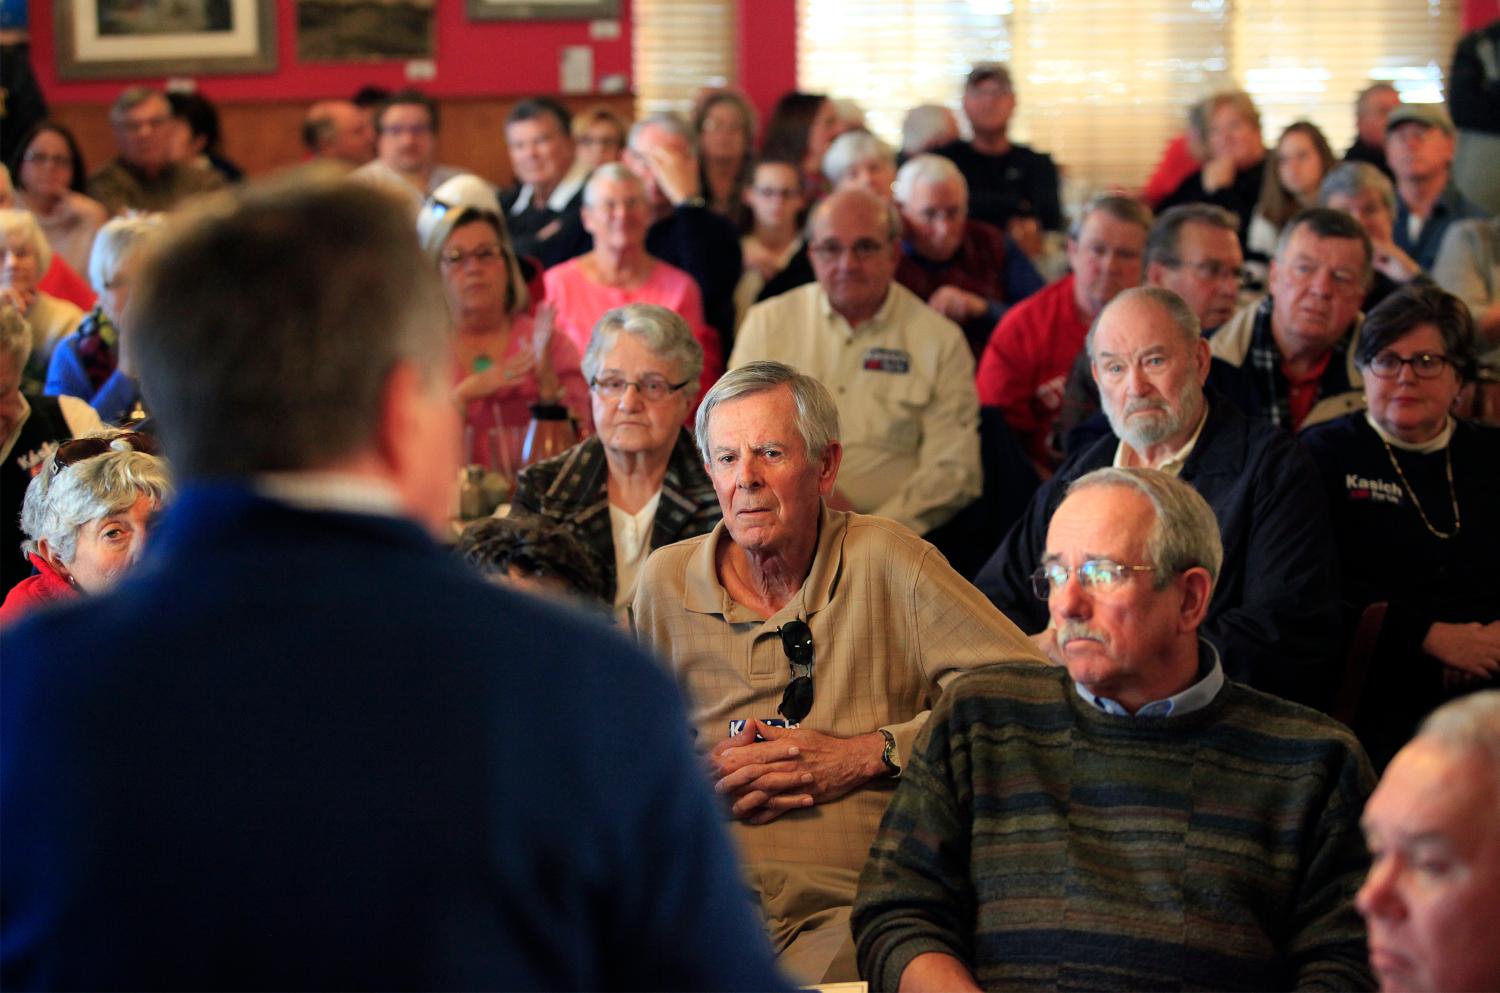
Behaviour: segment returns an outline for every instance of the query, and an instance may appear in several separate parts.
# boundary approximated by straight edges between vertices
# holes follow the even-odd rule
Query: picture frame
[[[58,78],[65,81],[128,77],[193,76],[218,74],[273,72],[277,65],[275,0],[147,0],[54,0]]]
[[[466,0],[466,12],[469,20],[587,20],[615,18],[619,16],[620,0]]]

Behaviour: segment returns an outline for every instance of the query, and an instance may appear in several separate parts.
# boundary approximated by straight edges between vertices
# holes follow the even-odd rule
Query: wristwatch
[[[697,195],[683,200],[676,205],[679,208],[706,208],[708,205],[706,199],[701,195]]]
[[[884,728],[879,728],[879,732],[885,737],[885,743],[881,757],[882,761],[892,777],[900,776],[901,768],[895,761],[896,751],[896,740],[892,732]]]

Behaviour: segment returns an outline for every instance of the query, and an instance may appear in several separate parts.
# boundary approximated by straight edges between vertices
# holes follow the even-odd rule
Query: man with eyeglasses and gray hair
[[[729,368],[768,358],[785,362],[822,382],[832,394],[845,430],[843,473],[829,500],[835,508],[891,518],[921,535],[931,532],[980,495],[982,479],[978,431],[979,407],[974,381],[974,360],[961,330],[894,279],[900,252],[901,218],[892,204],[860,188],[836,192],[816,206],[807,223],[807,241],[817,281],[752,306],[739,330]]]
[[[1248,419],[1230,399],[1209,385],[1209,344],[1203,339],[1194,313],[1180,297],[1160,287],[1127,289],[1104,309],[1086,338],[1086,350],[1111,432],[1074,454],[1042,488],[974,581],[979,588],[1057,661],[1059,647],[1044,604],[1032,597],[1029,576],[1044,546],[1047,529],[1071,482],[1101,467],[1148,467],[1180,477],[1207,500],[1219,522],[1224,550],[1223,567],[1203,622],[1203,634],[1222,652],[1228,676],[1256,688],[1313,706],[1327,707],[1332,699],[1339,613],[1334,547],[1326,497],[1315,469],[1289,435]]]
[[[146,87],[130,87],[122,92],[111,107],[109,118],[117,146],[117,157],[90,175],[87,182],[88,194],[104,205],[112,216],[131,210],[154,212],[171,210],[186,198],[223,188],[224,181],[218,173],[190,162],[174,162],[170,130],[172,122],[171,105],[162,91]]]
[[[728,805],[750,885],[758,895],[782,967],[803,984],[857,980],[848,922],[855,886],[888,799],[931,707],[957,673],[1001,661],[1042,662],[1026,638],[950,567],[934,547],[894,521],[835,509],[830,502],[844,458],[839,411],[826,387],[780,362],[757,361],[728,372],[709,392],[696,415],[696,439],[724,515],[711,533],[658,549],[643,568],[632,610],[636,632],[666,660],[689,703],[700,749],[708,752],[717,790]]]
[[[1049,608],[1062,666],[999,665],[957,678],[935,706],[887,811],[862,879],[852,919],[861,973],[876,989],[1371,989],[1363,932],[1351,899],[1368,863],[1359,833],[1359,815],[1374,783],[1372,769],[1351,732],[1328,717],[1228,679],[1218,651],[1198,635],[1220,573],[1222,547],[1213,509],[1192,487],[1157,469],[1105,468],[1076,479],[1052,519],[1031,580]]]

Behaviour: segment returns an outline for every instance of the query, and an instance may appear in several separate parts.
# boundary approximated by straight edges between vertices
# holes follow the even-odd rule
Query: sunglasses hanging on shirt
[[[798,724],[810,712],[814,699],[814,686],[812,676],[814,660],[814,647],[810,627],[803,620],[792,620],[778,628],[783,650],[789,662],[793,677],[785,690],[778,712],[792,724]]]

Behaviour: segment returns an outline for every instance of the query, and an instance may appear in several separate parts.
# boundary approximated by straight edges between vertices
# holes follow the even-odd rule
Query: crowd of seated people
[[[1500,913],[1500,897],[1454,884],[1447,910],[1403,906],[1409,824],[1389,795],[1404,790],[1484,877],[1500,884],[1500,819],[1449,816],[1499,795],[1471,782],[1421,783],[1419,764],[1500,772],[1500,595],[1482,570],[1500,551],[1500,412],[1481,393],[1500,350],[1500,228],[1453,180],[1454,128],[1441,105],[1404,105],[1378,84],[1357,95],[1358,140],[1340,162],[1315,124],[1291,123],[1268,148],[1253,99],[1239,90],[1205,95],[1154,191],[1106,188],[1068,205],[1054,158],[1010,139],[1018,94],[1007,66],[983,62],[961,82],[961,112],[914,107],[899,152],[867,128],[857,106],[824,94],[789,92],[762,122],[743,93],[705,88],[688,116],[658,111],[637,121],[539,96],[519,101],[493,139],[509,151],[514,182],[506,188],[436,156],[439,104],[416,89],[310,106],[301,136],[311,165],[263,186],[224,159],[212,104],[133,87],[110,110],[119,154],[91,176],[67,127],[45,120],[26,132],[0,207],[0,467],[5,517],[0,635],[28,652],[56,617],[151,571],[157,518],[201,523],[225,474],[297,519],[238,510],[288,537],[345,514],[437,519],[449,566],[573,609],[528,619],[528,650],[567,653],[569,615],[600,651],[620,648],[594,627],[625,627],[670,676],[713,789],[769,944],[760,983],[865,981],[881,989],[1401,987],[1416,976],[1500,985],[1500,961],[1478,954],[1441,973],[1448,934],[1402,930],[1423,913]],[[425,345],[394,328],[382,368],[367,354],[364,407],[336,404],[352,345],[279,342],[308,396],[265,401],[226,351],[201,372],[225,385],[211,401],[171,359],[178,310],[163,263],[194,229],[295,220],[249,206],[258,195],[336,217],[354,208],[411,237],[397,322],[431,320]],[[309,439],[300,463],[267,442],[221,473],[181,423],[199,405],[222,405],[228,425],[295,403],[370,430],[346,461]],[[223,316],[226,340],[253,350],[260,311],[332,321],[332,286],[265,285]],[[453,479],[474,464],[506,477],[503,509],[458,533]],[[278,271],[250,226],[203,273]],[[569,421],[577,444],[537,457],[520,437],[547,416]],[[26,985],[47,985],[35,946],[0,965]],[[23,734],[5,732],[4,776],[18,776]],[[391,477],[367,495],[350,482],[379,463]]]

